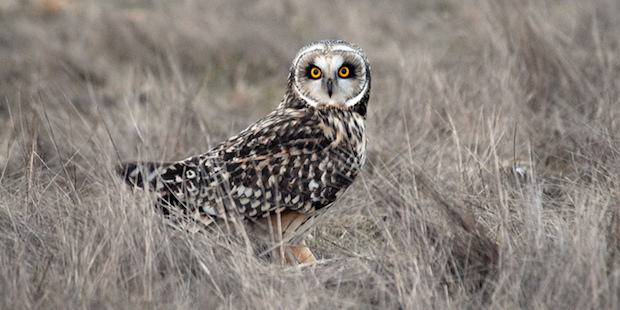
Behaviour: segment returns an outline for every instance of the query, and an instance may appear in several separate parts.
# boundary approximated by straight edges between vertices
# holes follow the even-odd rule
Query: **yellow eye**
[[[310,76],[315,79],[318,79],[321,75],[321,70],[317,67],[312,67],[310,71]]]
[[[340,68],[338,72],[340,77],[343,78],[344,78],[348,77],[350,73],[350,69],[346,66],[344,66]]]

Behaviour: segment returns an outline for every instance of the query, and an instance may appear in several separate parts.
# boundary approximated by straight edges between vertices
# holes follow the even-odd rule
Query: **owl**
[[[365,162],[367,142],[365,121],[371,86],[371,71],[366,55],[359,47],[340,40],[326,40],[307,45],[298,52],[292,63],[283,100],[275,110],[236,135],[219,144],[206,153],[175,162],[165,163],[135,162],[121,165],[117,170],[131,186],[152,191],[157,197],[157,204],[165,214],[177,222],[198,224],[203,232],[217,231],[229,234],[241,234],[254,244],[260,244],[281,260],[292,264],[315,262],[316,258],[304,243],[304,239],[318,222],[319,217],[341,197],[359,174]]]

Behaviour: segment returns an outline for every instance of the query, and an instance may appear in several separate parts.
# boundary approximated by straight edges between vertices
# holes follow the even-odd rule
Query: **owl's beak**
[[[333,91],[333,83],[332,79],[328,79],[327,84],[327,89],[329,97],[331,98]]]

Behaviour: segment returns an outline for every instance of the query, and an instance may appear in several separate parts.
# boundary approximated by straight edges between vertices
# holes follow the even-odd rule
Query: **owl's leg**
[[[291,246],[289,247],[293,253],[293,254],[297,260],[300,264],[307,263],[312,263],[317,261],[310,249],[303,245],[299,246]]]
[[[273,252],[279,261],[285,264],[293,265],[300,264],[308,263],[312,263],[317,261],[310,249],[303,245],[297,246],[293,246],[288,245],[284,246],[278,246]]]
[[[292,239],[300,239],[297,237],[303,236],[304,226],[308,224],[309,216],[306,214],[295,211],[289,211],[287,212],[277,213],[270,218],[270,223],[274,223],[275,225],[271,224],[275,231],[275,234],[271,233],[274,240],[280,243],[274,250],[275,256],[282,262],[287,264],[310,263],[318,261],[309,249],[302,242],[298,245],[290,245]],[[301,235],[298,234],[301,230]],[[293,243],[297,243],[295,240]]]

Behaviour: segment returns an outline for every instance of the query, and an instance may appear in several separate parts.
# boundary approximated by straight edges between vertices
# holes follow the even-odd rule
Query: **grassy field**
[[[415,0],[386,3],[371,1],[247,1],[72,0],[22,1],[0,0],[0,305],[1,309],[188,309],[483,309],[620,309],[620,5],[613,0],[578,1]],[[153,196],[132,192],[113,172],[119,162],[133,160],[177,160],[206,151],[274,109],[282,98],[290,62],[299,48],[313,41],[334,38],[347,40],[365,49],[372,66],[372,92],[368,115],[369,155],[361,177],[307,241],[322,262],[304,266],[284,266],[256,257],[234,242],[171,229],[152,206]]]

